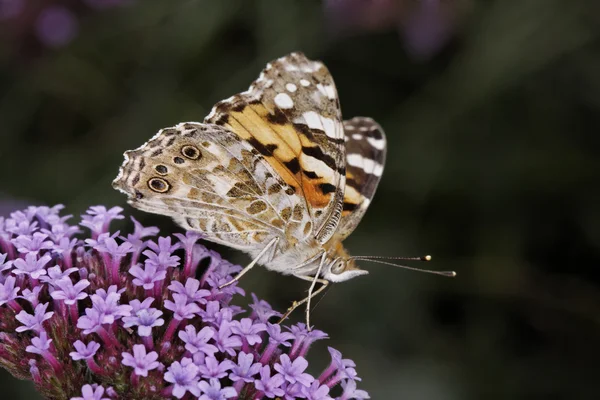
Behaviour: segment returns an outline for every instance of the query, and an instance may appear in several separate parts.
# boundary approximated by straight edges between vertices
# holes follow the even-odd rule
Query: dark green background
[[[61,49],[44,48],[29,31],[0,23],[0,193],[4,211],[19,204],[66,204],[69,213],[78,214],[91,204],[120,205],[145,223],[160,225],[163,233],[181,231],[166,218],[134,212],[110,185],[122,161],[122,151],[139,146],[160,128],[191,120],[201,121],[216,101],[246,89],[267,61],[298,49],[326,63],[336,80],[345,118],[363,114],[377,119],[386,131],[389,143],[387,167],[371,208],[347,244],[352,254],[389,255],[434,255],[429,268],[458,271],[458,278],[450,279],[364,263],[371,274],[333,287],[313,312],[314,323],[332,337],[313,348],[308,359],[315,374],[329,361],[325,345],[331,345],[356,361],[363,388],[375,399],[596,399],[600,391],[600,188],[600,135],[600,8],[597,1],[532,0],[460,1],[463,17],[453,30],[453,38],[428,59],[407,51],[407,41],[392,27],[337,35],[318,1],[141,1],[131,6],[92,12],[69,1],[79,15],[80,31],[75,41]],[[307,283],[258,268],[243,279],[242,286],[282,309],[304,292]],[[2,398],[35,398],[28,383],[20,382],[1,372]],[[238,263],[248,262],[242,254],[220,248]],[[409,11],[398,16],[398,24],[411,20]],[[302,320],[300,311],[292,319]]]

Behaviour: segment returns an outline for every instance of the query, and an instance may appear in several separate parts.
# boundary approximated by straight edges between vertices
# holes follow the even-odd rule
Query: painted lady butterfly
[[[343,121],[334,80],[323,63],[307,59],[302,53],[293,53],[268,64],[248,90],[217,103],[203,123],[190,122],[164,129],[139,148],[125,153],[125,160],[112,186],[127,194],[131,205],[145,211],[170,216],[185,229],[202,232],[205,239],[243,251],[253,256],[253,261],[236,277],[234,281],[258,263],[269,269],[313,282],[308,297],[292,306],[284,318],[297,306],[307,302],[307,323],[309,327],[310,300],[331,282],[340,282],[368,273],[357,267],[342,245],[343,240],[354,230],[365,213],[383,172],[387,141],[381,127],[370,118],[358,117]],[[317,281],[322,286],[314,290]]]

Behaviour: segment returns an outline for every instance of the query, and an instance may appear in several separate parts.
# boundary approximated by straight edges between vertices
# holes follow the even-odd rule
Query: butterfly
[[[309,328],[310,300],[332,282],[340,282],[366,274],[344,248],[343,242],[355,229],[366,212],[383,173],[386,153],[386,137],[380,125],[370,118],[360,117],[343,120],[336,88],[332,76],[322,62],[310,60],[303,53],[295,52],[269,63],[247,90],[217,103],[202,123],[188,122],[160,130],[154,137],[137,149],[125,152],[125,160],[112,186],[128,195],[130,205],[144,211],[169,216],[185,229],[201,232],[205,239],[248,253],[253,259],[230,283],[234,282],[256,265],[312,282],[306,298],[292,305],[282,320],[300,305],[307,303],[306,320]]]

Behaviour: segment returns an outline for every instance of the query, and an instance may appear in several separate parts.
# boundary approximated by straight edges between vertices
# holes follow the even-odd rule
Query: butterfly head
[[[325,279],[332,282],[342,282],[353,278],[357,276],[368,274],[368,271],[360,269],[356,266],[356,262],[347,252],[341,243],[337,243],[328,253],[329,257],[325,266],[322,274]]]

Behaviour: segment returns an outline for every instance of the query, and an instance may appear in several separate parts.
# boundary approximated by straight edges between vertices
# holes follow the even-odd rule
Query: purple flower
[[[298,398],[303,398],[305,397],[303,389],[307,388],[298,382],[294,383],[295,384],[284,383],[283,387],[284,391],[284,396],[285,400],[294,400]]]
[[[49,255],[45,255],[39,259],[35,253],[27,253],[24,260],[20,258],[16,259],[13,263],[14,268],[12,272],[17,275],[23,274],[31,276],[31,278],[35,279],[39,279],[40,275],[44,275],[48,272],[44,269],[45,265],[52,259]]]
[[[96,290],[95,294],[92,296],[97,297],[98,297],[104,300],[105,300],[112,294],[117,294],[120,296],[125,289],[126,288],[120,289],[115,285],[112,285],[108,287],[108,290],[103,289],[105,288],[100,288]]]
[[[193,318],[195,314],[199,312],[200,308],[194,303],[187,303],[187,296],[178,294],[173,294],[173,298],[175,301],[166,300],[164,304],[165,308],[172,311],[174,314],[174,318],[178,320],[189,319]]]
[[[82,300],[88,297],[88,294],[82,291],[90,285],[90,282],[86,279],[80,280],[74,286],[70,278],[64,278],[60,280],[55,282],[55,286],[60,290],[54,290],[51,294],[52,298],[56,300],[64,300],[65,304],[70,305],[75,304],[78,300]]]
[[[253,303],[249,305],[253,311],[253,316],[255,315],[259,320],[263,322],[267,322],[270,318],[274,316],[280,317],[283,315],[278,312],[273,310],[271,306],[264,300],[259,300],[256,295],[252,292]]]
[[[55,286],[55,282],[56,282],[65,278],[69,278],[69,275],[78,269],[73,267],[67,269],[63,271],[59,266],[55,266],[47,269],[47,275],[40,277],[40,281],[44,283],[49,283]]]
[[[261,379],[255,381],[255,387],[259,390],[263,392],[265,396],[269,398],[273,398],[276,396],[283,396],[285,393],[281,387],[285,380],[281,374],[277,374],[271,377],[271,371],[269,366],[265,364],[260,370],[260,375]]]
[[[357,375],[356,370],[353,368],[357,365],[351,360],[347,359],[342,359],[342,353],[332,347],[328,347],[328,351],[329,351],[332,359],[331,366],[337,370],[337,375],[338,379],[350,379],[360,381],[361,379]]]
[[[229,322],[223,321],[220,326],[215,339],[217,347],[219,351],[227,353],[231,356],[234,356],[236,352],[236,348],[239,348],[242,344],[241,339],[237,336],[232,336],[232,334]]]
[[[79,360],[86,360],[94,357],[95,353],[101,348],[100,344],[94,341],[90,341],[87,345],[79,340],[74,343],[75,352],[71,352],[69,353],[72,359],[76,361]]]
[[[84,335],[87,335],[96,332],[101,328],[103,316],[98,310],[92,308],[88,308],[84,310],[86,315],[79,318],[77,323],[77,327],[82,330]]]
[[[273,324],[267,323],[266,328],[269,335],[269,342],[278,345],[282,345],[288,347],[292,345],[288,342],[296,337],[292,333],[288,332],[281,332],[281,325],[277,324]]]
[[[259,363],[253,363],[254,358],[254,354],[247,354],[241,351],[238,355],[238,364],[232,367],[232,371],[229,376],[232,381],[242,380],[249,383],[254,381],[253,377],[258,373],[262,365]]]
[[[82,388],[82,397],[73,397],[69,400],[112,400],[108,397],[103,397],[105,390],[101,385],[93,385],[85,384]]]
[[[39,304],[35,307],[34,314],[32,315],[23,310],[16,315],[16,319],[24,325],[16,328],[16,332],[23,332],[28,330],[32,330],[39,333],[43,330],[42,326],[43,322],[51,318],[54,314],[54,312],[46,312],[47,308],[49,304],[45,303],[43,304]]]
[[[11,240],[15,246],[20,253],[26,254],[31,253],[37,255],[39,251],[49,249],[53,247],[54,243],[49,240],[44,240],[49,236],[40,232],[36,232],[31,235],[21,235],[14,239]]]
[[[116,206],[108,209],[104,206],[93,206],[88,209],[87,216],[83,215],[85,221],[90,219],[85,217],[93,216],[90,218],[94,218],[98,221],[102,222],[103,226],[101,231],[104,232],[108,229],[108,226],[112,220],[119,220],[124,218],[120,213],[124,210],[120,207]]]
[[[152,335],[152,328],[164,325],[164,319],[158,317],[162,316],[163,312],[155,308],[149,307],[154,300],[153,298],[146,298],[143,303],[136,299],[132,300],[129,304],[131,307],[131,316],[123,316],[124,327],[127,328],[133,326],[138,326],[137,334],[141,337],[147,337]]]
[[[6,262],[7,254],[0,254],[0,272],[3,272],[12,269],[12,265],[13,261],[9,260],[7,261]],[[0,220],[1,222],[1,217]],[[0,237],[1,239],[1,235]]]
[[[223,316],[218,314],[220,310],[220,303],[217,301],[210,301],[206,304],[204,309],[200,309],[199,314],[202,319],[206,322],[211,323],[216,326],[221,326],[222,317],[217,324],[217,316]]]
[[[127,305],[120,305],[119,302],[121,295],[113,292],[103,297],[103,295],[95,294],[91,296],[93,308],[97,310],[102,316],[101,323],[106,324],[112,324],[117,319],[119,319],[124,316],[129,316],[131,311],[131,306]]]
[[[129,269],[129,273],[135,277],[133,280],[133,284],[137,286],[143,286],[144,289],[149,290],[153,288],[155,283],[164,280],[166,277],[166,270],[159,270],[159,267],[157,265],[147,262],[143,270],[138,264]]]
[[[139,344],[133,346],[133,355],[124,351],[122,354],[122,364],[134,368],[134,373],[139,376],[148,377],[148,371],[155,369],[159,366],[159,362],[157,362],[158,354],[153,351],[147,354],[146,349],[144,345]]]
[[[329,395],[329,387],[326,385],[321,385],[319,381],[315,380],[309,387],[302,386],[302,391],[305,397],[309,400],[333,400]]]
[[[343,393],[339,400],[353,399],[358,400],[370,399],[370,397],[366,391],[362,390],[357,390],[357,385],[355,380],[350,379],[342,382],[341,381],[341,385],[343,389]]]
[[[249,318],[245,318],[240,321],[235,321],[231,323],[231,327],[232,333],[236,334],[244,338],[251,346],[262,342],[262,338],[260,337],[259,333],[266,330],[266,325],[263,323],[255,323]]]
[[[171,267],[175,267],[179,265],[179,256],[173,256],[168,252],[164,252],[156,253],[150,250],[145,250],[142,254],[147,257],[146,264],[150,264],[155,266],[159,270],[165,270]]]
[[[228,375],[227,371],[228,372],[236,365],[230,360],[225,360],[220,362],[213,356],[207,356],[204,361],[204,365],[199,365],[199,371],[200,375],[204,378],[222,378]]]
[[[282,354],[280,357],[280,363],[274,363],[274,369],[282,375],[286,381],[292,384],[298,382],[304,386],[308,387],[315,379],[309,374],[304,372],[308,366],[308,362],[302,357],[298,357],[292,362],[287,354]]]
[[[48,338],[46,332],[42,331],[39,335],[39,337],[35,337],[31,339],[32,345],[26,347],[27,352],[39,354],[43,354],[50,349],[50,345],[53,340]]]
[[[204,304],[208,301],[205,298],[211,295],[211,291],[204,289],[200,289],[200,283],[198,280],[191,278],[187,278],[185,286],[177,281],[173,281],[168,287],[168,289],[175,293],[186,295],[188,299],[188,302],[196,302],[200,304]]]
[[[28,301],[34,307],[38,305],[39,301],[39,295],[41,291],[44,288],[41,286],[37,286],[32,289],[27,288],[22,291],[22,295],[20,297]]]
[[[178,337],[185,343],[185,348],[193,354],[200,352],[212,357],[218,350],[216,346],[208,343],[208,341],[212,339],[214,335],[214,330],[209,327],[204,327],[198,332],[196,332],[196,328],[192,325],[187,325],[184,331],[179,331]]]
[[[229,387],[221,388],[221,384],[218,379],[210,379],[210,383],[205,381],[200,381],[198,385],[203,394],[199,398],[199,400],[225,400],[229,398],[237,397],[237,392],[233,387]]]
[[[86,239],[85,241],[87,245],[97,250],[97,248],[102,249],[104,253],[108,253],[108,252],[104,246],[104,242],[108,239],[111,238],[113,239],[119,235],[119,231],[118,231],[111,235],[109,232],[105,232],[101,233],[95,238]]]
[[[132,242],[131,238],[142,239],[146,237],[153,236],[159,233],[159,229],[156,227],[145,227],[133,217],[129,217],[134,224],[134,233],[129,235],[128,236],[128,241]]]
[[[180,247],[180,243],[171,244],[173,238],[169,237],[158,237],[158,244],[152,241],[147,241],[147,247],[151,250],[157,254],[159,254],[162,252],[168,253],[172,253]]]
[[[0,306],[1,306],[16,299],[20,288],[15,286],[16,278],[12,276],[8,276],[4,282],[5,283],[0,283]]]
[[[164,375],[165,380],[173,384],[172,395],[178,398],[182,398],[188,391],[196,397],[200,396],[200,389],[198,386],[198,367],[193,363],[191,359],[184,357],[181,362],[173,362]]]
[[[197,232],[191,231],[187,231],[184,235],[179,233],[175,233],[174,236],[178,238],[184,249],[186,249],[186,252],[191,252],[193,247],[196,243],[202,236],[202,235]]]
[[[124,242],[119,245],[113,237],[108,237],[102,242],[93,247],[101,253],[106,253],[110,254],[114,258],[123,258],[129,253],[133,252],[133,246],[128,242]]]

